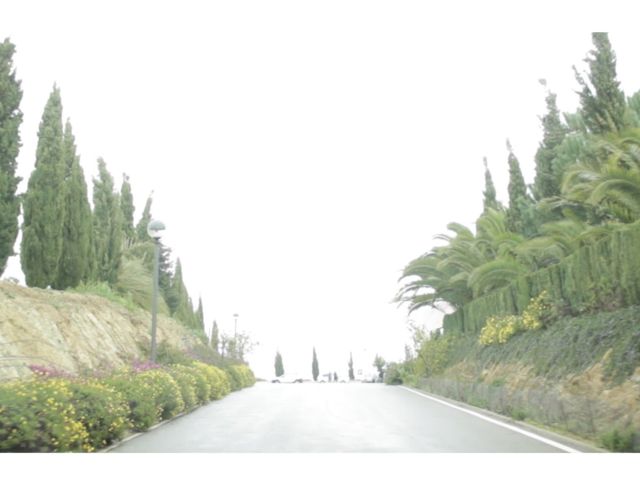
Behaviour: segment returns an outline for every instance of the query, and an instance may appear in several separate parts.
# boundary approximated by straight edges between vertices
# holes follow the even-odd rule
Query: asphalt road
[[[305,452],[494,452],[559,452],[575,450],[577,445],[557,444],[557,437],[547,443],[534,434],[512,430],[521,430],[516,424],[497,422],[494,416],[478,416],[477,410],[461,410],[459,405],[449,405],[402,387],[394,387],[377,384],[344,383],[312,384],[280,384],[258,383],[253,387],[232,394],[119,445],[111,452],[242,452],[246,453]]]

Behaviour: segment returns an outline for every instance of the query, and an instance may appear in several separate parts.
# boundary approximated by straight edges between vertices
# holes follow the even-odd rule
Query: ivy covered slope
[[[535,157],[535,177],[531,186],[525,184],[514,147],[508,143],[505,166],[509,172],[508,203],[505,207],[498,199],[486,158],[482,212],[473,229],[455,222],[448,225],[450,233],[436,237],[441,243],[405,266],[396,300],[408,306],[409,312],[425,307],[454,311],[444,316],[443,331],[427,335],[422,329],[415,330],[415,348],[405,363],[392,366],[387,375],[388,382],[411,382],[429,390],[573,434],[613,450],[631,451],[640,449],[640,91],[628,98],[621,89],[616,72],[616,57],[606,33],[592,33],[593,48],[586,57],[586,72],[574,68],[581,108],[575,112],[561,114],[556,105],[556,95],[547,89],[545,114],[542,118],[543,136]]]

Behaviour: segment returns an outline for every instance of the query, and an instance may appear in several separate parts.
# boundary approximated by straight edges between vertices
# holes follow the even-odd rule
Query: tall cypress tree
[[[625,111],[626,105],[625,96],[620,87],[620,83],[617,79],[616,66],[616,56],[609,41],[608,34],[603,32],[593,32],[592,39],[595,49],[590,51],[588,56],[584,61],[589,65],[588,82],[580,75],[574,66],[574,71],[578,82],[582,89],[579,93],[583,117],[586,125],[591,133],[599,134],[620,131],[625,127]]]
[[[103,159],[98,158],[98,178],[93,180],[93,193],[94,213],[93,217],[94,233],[94,244],[97,268],[97,280],[111,284],[115,284],[121,262],[123,238],[122,225],[122,213],[120,207],[119,195],[114,192],[114,183],[113,178],[109,172]]]
[[[220,342],[219,333],[219,328],[218,330],[217,322],[214,320],[212,327],[211,333],[210,344],[211,348],[215,351],[218,352]]]
[[[64,191],[63,240],[56,281],[54,287],[58,289],[63,289],[76,286],[88,276],[90,256],[92,220],[90,207],[87,194],[87,187],[83,171],[79,163],[79,158],[76,152],[75,140],[70,122],[67,121],[64,132],[62,153],[65,166]]]
[[[123,234],[126,242],[129,246],[135,241],[136,235],[136,230],[134,227],[134,214],[135,210],[131,186],[129,182],[129,177],[125,174],[123,174],[123,179],[120,191],[120,203],[123,221]]]
[[[281,355],[279,351],[277,351],[274,364],[275,372],[275,376],[277,377],[281,377],[285,373],[283,364],[283,360]]]
[[[313,349],[312,369],[312,373],[314,381],[317,381],[318,375],[319,377],[319,367],[315,347]]]
[[[8,258],[14,254],[13,248],[15,243],[18,231],[18,219],[20,206],[19,199],[16,195],[16,190],[21,178],[16,175],[16,159],[21,145],[19,130],[23,116],[19,108],[22,97],[21,82],[16,79],[15,71],[13,67],[12,59],[16,47],[6,38],[0,45],[0,276],[4,272]]]
[[[152,198],[153,192],[152,192],[147,199],[143,212],[139,221],[136,227],[136,232],[138,241],[146,241],[150,239],[147,231],[147,227],[152,218],[151,215]]]
[[[509,169],[509,183],[508,187],[509,201],[509,206],[506,213],[507,226],[511,232],[525,234],[526,226],[526,210],[531,207],[531,200],[527,193],[527,189],[520,167],[518,160],[514,154],[511,145],[507,140],[507,147],[509,151],[508,161]]]
[[[535,155],[536,172],[533,187],[533,192],[536,200],[560,195],[560,188],[559,181],[553,170],[553,161],[556,156],[556,148],[561,144],[565,137],[568,129],[564,126],[560,118],[560,113],[557,107],[556,100],[556,95],[547,91],[546,101],[547,111],[545,115],[540,119],[543,127],[543,139]],[[546,86],[546,80],[541,80],[541,85]]]
[[[46,105],[39,128],[35,168],[30,177],[24,200],[23,234],[21,248],[21,263],[27,285],[44,288],[54,284],[57,279],[57,269],[62,247],[63,205],[63,187],[64,163],[62,155],[62,140],[63,136],[61,99],[59,89],[55,85]]]
[[[488,166],[486,156],[483,160],[485,171],[485,188],[483,194],[483,200],[484,212],[486,212],[490,209],[499,210],[500,206],[497,200],[495,187]]]
[[[184,283],[181,262],[179,258],[176,261],[175,269],[171,284],[169,302],[169,306],[173,317],[179,320],[184,324],[191,327],[195,326],[193,307],[186,287]]]
[[[204,317],[202,299],[200,296],[197,309],[195,313],[196,325],[196,327],[200,330],[204,331],[205,330],[204,325]]]

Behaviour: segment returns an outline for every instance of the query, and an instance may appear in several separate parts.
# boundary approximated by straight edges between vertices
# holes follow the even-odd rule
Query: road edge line
[[[508,424],[477,412],[453,404],[440,399],[404,386],[400,386],[402,389],[423,397],[461,411],[489,422],[536,440],[559,449],[565,452],[572,453],[583,453],[583,452],[560,443],[546,438],[513,425]]]

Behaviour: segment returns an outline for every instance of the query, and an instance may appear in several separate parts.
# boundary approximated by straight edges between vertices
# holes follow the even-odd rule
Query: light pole
[[[158,220],[151,220],[147,227],[147,233],[154,239],[155,247],[154,256],[153,279],[152,313],[151,330],[151,349],[150,358],[151,362],[156,362],[156,338],[157,316],[157,304],[159,277],[159,265],[160,243],[160,239],[165,228],[164,223]]]

